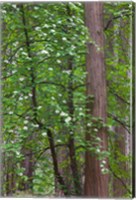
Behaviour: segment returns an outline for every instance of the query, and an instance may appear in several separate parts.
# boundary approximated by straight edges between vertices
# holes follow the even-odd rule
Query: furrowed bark
[[[87,104],[87,114],[91,122],[91,117],[100,117],[105,124],[107,118],[106,109],[106,77],[104,59],[104,45],[103,22],[103,2],[89,2],[85,4],[85,23],[88,28],[90,36],[90,42],[88,42],[87,47],[86,64],[88,75],[87,73],[86,86]],[[108,197],[108,175],[102,174],[100,167],[100,162],[96,156],[92,152],[86,151],[85,160],[85,176],[84,195],[92,197]],[[104,128],[100,128],[97,135],[102,139],[100,151],[107,149],[107,140],[106,131]],[[91,143],[94,140],[93,135],[93,131],[91,128],[87,130],[86,136],[86,140]],[[91,97],[93,97],[93,104],[92,101]],[[92,123],[95,125],[95,122]],[[96,127],[97,129],[97,124]]]

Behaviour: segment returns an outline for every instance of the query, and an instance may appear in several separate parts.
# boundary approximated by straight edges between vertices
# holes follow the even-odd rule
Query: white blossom
[[[91,127],[91,123],[87,123],[87,126],[90,127]]]
[[[17,151],[16,154],[19,155],[20,155],[20,152]]]
[[[98,141],[100,141],[102,140],[98,137],[96,137],[97,142]]]
[[[51,99],[54,100],[55,100],[55,97],[52,96]]]
[[[71,117],[67,117],[65,120],[66,123],[69,123],[71,121]]]
[[[16,8],[16,5],[14,4],[11,6],[14,8]]]
[[[100,151],[100,149],[96,149],[96,152],[99,153]]]
[[[103,173],[108,173],[108,169],[106,168],[102,168],[101,171]]]
[[[32,97],[32,94],[31,93],[27,94],[31,97]]]
[[[27,53],[25,52],[20,53],[25,56],[27,56]]]
[[[73,45],[70,47],[73,49],[77,48]]]
[[[101,163],[106,164],[106,161],[104,160],[101,161],[103,162]]]
[[[35,19],[39,17],[36,15],[32,17],[36,18]]]
[[[24,130],[28,130],[28,127],[26,126],[23,127]]]
[[[43,36],[47,36],[47,34],[46,33],[42,33]]]
[[[20,77],[19,79],[20,81],[24,81],[25,78],[24,77]]]
[[[21,97],[19,97],[19,100],[22,101],[24,99]]]
[[[53,71],[53,68],[48,68],[49,71]]]
[[[41,30],[41,28],[39,27],[35,27],[36,32],[37,31]]]
[[[70,70],[63,70],[63,73],[65,73],[69,75],[71,72]]]
[[[57,114],[61,111],[58,110],[56,110],[55,113]]]
[[[62,112],[61,111],[60,116],[68,116],[68,114],[64,112]]]
[[[37,108],[39,111],[42,107],[43,106],[38,106]]]
[[[36,6],[34,6],[34,9],[36,10],[40,9]]]
[[[10,134],[11,133],[15,132],[13,130],[9,130]]]
[[[55,55],[58,57],[61,55],[59,52]]]
[[[13,74],[17,72],[17,70],[13,70],[12,72]]]
[[[42,136],[47,136],[47,134],[48,133],[44,132],[43,131]]]
[[[6,14],[8,12],[5,10],[0,11],[4,14]]]
[[[84,116],[84,113],[80,112],[79,115],[80,116]]]
[[[59,24],[61,24],[63,22],[59,20],[58,23]]]
[[[59,60],[57,60],[57,63],[60,64],[62,62]]]
[[[103,168],[102,167],[101,172],[105,172],[105,169]]]
[[[65,41],[68,39],[65,37],[63,37],[62,40]]]
[[[15,94],[16,94],[19,92],[17,91],[12,92]]]
[[[100,167],[103,168],[105,166],[102,164],[100,164]]]
[[[13,111],[10,111],[9,114],[12,115],[13,113]]]
[[[55,28],[56,28],[56,24],[51,25]]]
[[[54,33],[56,31],[53,29],[49,32]]]
[[[8,64],[10,62],[7,60],[3,60],[5,61],[3,62]]]
[[[48,54],[49,52],[45,50],[42,50],[41,53],[44,54]]]
[[[26,56],[27,60],[32,60],[32,58],[31,57],[27,57]]]
[[[30,121],[26,120],[25,119],[24,124],[26,124]]]
[[[48,28],[49,27],[46,23],[43,27],[44,28]]]
[[[37,124],[33,124],[33,127],[38,128],[40,126]]]

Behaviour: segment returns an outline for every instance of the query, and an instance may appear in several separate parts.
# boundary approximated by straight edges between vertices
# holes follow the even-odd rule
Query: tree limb
[[[104,31],[106,31],[109,27],[113,20],[123,17],[121,16],[123,13],[122,11],[121,15],[117,16],[115,16],[109,20],[104,28]],[[131,14],[125,14],[127,15],[123,15],[126,16],[131,16]]]
[[[126,123],[122,121],[116,116],[110,113],[108,113],[108,116],[115,120],[115,121],[119,123],[126,129],[129,134],[130,132],[128,128],[130,127],[126,124]]]
[[[64,89],[65,89],[67,88],[63,85],[62,84],[49,81],[42,81],[37,84],[49,84],[62,87]]]
[[[116,178],[121,182],[123,186],[127,191],[128,192],[131,194],[131,191],[130,190],[121,178],[114,172],[110,166],[109,164],[109,170],[111,171],[115,178]]]

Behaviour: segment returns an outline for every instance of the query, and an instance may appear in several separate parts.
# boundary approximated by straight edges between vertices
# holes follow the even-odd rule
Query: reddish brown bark
[[[86,58],[87,73],[87,81],[86,85],[87,93],[87,97],[93,95],[94,99],[93,104],[91,102],[88,97],[87,108],[87,114],[90,115],[90,122],[91,120],[91,116],[96,117],[101,117],[104,123],[107,117],[106,110],[106,79],[104,59],[104,45],[103,22],[103,2],[89,2],[85,4],[85,23],[88,28],[90,36],[91,41],[87,45],[88,50]],[[100,164],[97,157],[92,152],[87,151],[85,157],[85,178],[84,195],[92,197],[108,197],[108,175],[104,175],[101,173]],[[101,145],[103,150],[107,148],[107,137],[104,128],[99,129],[98,135],[102,141]],[[92,129],[88,130],[87,129],[86,138],[90,143],[94,140],[92,136]]]

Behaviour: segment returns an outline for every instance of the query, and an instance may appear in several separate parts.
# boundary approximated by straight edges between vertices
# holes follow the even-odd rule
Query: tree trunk
[[[67,147],[58,147],[56,152],[58,160],[58,165],[60,173],[62,176],[66,185],[67,190],[68,192],[68,196],[72,195],[71,194],[71,192],[73,188],[72,186],[74,186],[71,183],[71,172],[69,164],[69,152]],[[63,190],[60,187],[60,185],[56,177],[55,180],[55,196],[58,197],[65,197]],[[67,165],[64,167],[61,166],[63,162],[66,162],[67,160]]]
[[[86,58],[87,76],[86,90],[88,99],[87,106],[87,114],[93,117],[100,117],[105,124],[107,115],[106,112],[106,79],[104,59],[104,45],[103,22],[103,3],[99,2],[91,2],[85,3],[85,23],[89,30],[90,38],[91,41],[87,45],[88,50]],[[96,156],[92,152],[87,151],[85,157],[85,176],[84,195],[92,197],[108,197],[108,174],[102,174],[100,166],[100,162]],[[102,139],[101,145],[102,147],[100,151],[107,149],[107,141],[106,130],[102,127],[98,132],[98,136]],[[93,129],[88,129],[86,135],[86,140],[91,143],[94,139],[93,138]],[[89,99],[92,95],[94,100],[93,105]]]
[[[81,182],[78,170],[77,162],[76,157],[75,149],[74,132],[73,128],[74,126],[73,117],[74,113],[74,109],[73,94],[73,64],[71,59],[69,59],[68,64],[68,69],[70,72],[68,88],[68,105],[69,115],[71,118],[71,127],[69,131],[69,143],[68,145],[69,149],[70,163],[73,180],[75,193],[76,196],[80,196],[82,193]]]
[[[60,186],[62,191],[63,191],[64,195],[67,196],[69,195],[66,185],[63,178],[60,173],[59,171],[58,164],[57,155],[55,150],[54,139],[51,131],[48,129],[47,132],[49,142],[50,148],[51,153],[53,162],[54,172],[55,179],[56,179]]]
[[[24,176],[25,174],[28,178],[28,179],[25,183],[21,184],[23,185],[23,189],[26,190],[30,189],[32,190],[33,179],[34,165],[34,159],[33,152],[30,146],[29,150],[28,148],[27,150],[25,146],[23,150],[22,148],[22,152],[24,153],[25,158],[23,162],[23,166],[25,169]],[[33,66],[32,64],[30,74],[32,87],[31,88],[31,92],[32,96],[31,100],[33,115],[33,121],[36,122],[37,122],[37,103],[36,94],[35,77],[35,71]],[[22,18],[22,23],[24,27],[23,32],[24,30],[25,43],[27,51],[28,57],[31,58],[32,58],[32,55],[30,47],[30,40],[28,32],[27,25],[28,22],[25,15],[25,10],[23,5],[20,5],[20,9]],[[29,141],[30,141],[35,139],[35,133],[31,133],[31,135],[26,139]],[[21,185],[20,187],[22,187]]]
[[[7,196],[12,196],[12,195],[15,191],[15,186],[16,188],[15,183],[15,173],[14,169],[15,169],[14,161],[12,156],[12,154],[10,158],[12,159],[9,159],[9,157],[6,161],[6,185],[5,192]]]
[[[130,155],[130,142],[131,138],[129,133],[122,125],[118,125],[120,126],[115,127],[115,135],[116,133],[114,148],[115,146],[115,159],[118,160],[119,160],[119,158],[116,152],[116,149],[121,155],[128,156],[129,153]],[[121,17],[118,23],[121,28],[119,31],[120,45],[121,51],[123,56],[121,57],[119,53],[119,55],[117,54],[118,59],[117,64],[123,65],[121,64],[124,64],[125,65],[127,61],[125,60],[129,52],[127,48],[124,47],[128,46],[129,48],[129,41],[130,37],[126,38],[126,36],[124,33],[123,28],[126,24],[127,22],[122,19]],[[122,183],[123,181],[126,185],[130,185],[129,179],[123,177],[121,178],[122,182],[118,179],[115,177],[113,177],[113,197],[122,197],[128,192],[127,190]],[[129,164],[131,164],[127,161],[123,161],[125,162],[120,162],[120,169],[123,171],[130,171],[130,167]],[[125,111],[127,105],[124,100],[124,102],[122,102],[122,99],[117,99],[117,102],[120,107],[120,110],[124,110]],[[129,74],[129,69],[128,72],[128,76],[130,79]],[[115,53],[114,54],[115,56]],[[130,55],[129,56],[130,58]],[[127,102],[127,99],[126,100]]]
[[[115,145],[114,143],[115,150],[120,151],[118,152],[122,154],[123,155],[127,155],[129,150],[128,144],[129,144],[127,136],[128,133],[126,131],[123,126],[117,126],[119,127],[115,127],[115,131],[116,135],[115,140]],[[113,177],[113,197],[122,197],[127,193],[126,189],[122,184],[120,180],[115,177]],[[128,170],[127,169],[127,162],[120,162],[120,169],[122,169],[124,171]],[[126,180],[122,178],[122,180],[125,184],[127,182],[127,178]],[[117,156],[115,151],[115,159],[118,160],[118,154]]]

